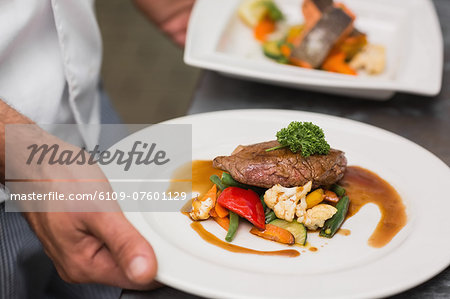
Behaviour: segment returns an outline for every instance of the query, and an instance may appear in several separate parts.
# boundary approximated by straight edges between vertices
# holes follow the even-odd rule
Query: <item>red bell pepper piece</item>
[[[228,187],[221,193],[217,200],[218,203],[229,210],[234,212],[240,216],[245,218],[257,227],[261,229],[265,229],[265,216],[264,209],[260,200],[259,196],[254,191],[250,190],[243,189],[238,187]]]

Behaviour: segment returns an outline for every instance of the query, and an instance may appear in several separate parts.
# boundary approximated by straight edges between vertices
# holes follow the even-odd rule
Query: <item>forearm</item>
[[[189,19],[190,13],[195,2],[195,0],[133,0],[136,6],[156,25],[165,33],[172,38],[174,42],[181,46],[184,46],[188,21]]]
[[[18,112],[0,99],[0,183],[4,183],[5,177],[5,128],[7,124],[31,124],[33,123],[30,119],[23,115]]]

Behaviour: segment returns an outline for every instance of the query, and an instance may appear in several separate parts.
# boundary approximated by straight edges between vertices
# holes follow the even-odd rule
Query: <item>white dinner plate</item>
[[[265,57],[262,53],[260,44],[253,38],[251,30],[244,25],[238,17],[236,11],[241,0],[197,0],[190,19],[184,59],[187,64],[221,72],[227,75],[292,87],[374,99],[388,99],[397,91],[413,93],[432,96],[438,94],[441,88],[443,61],[443,42],[439,22],[431,0],[342,0],[357,16],[355,26],[367,34],[371,43],[380,44],[386,47],[387,58],[386,69],[382,74],[374,76],[364,75],[352,76],[279,64]],[[288,24],[298,24],[302,22],[301,4],[303,0],[275,0],[285,14]]]
[[[233,110],[187,116],[164,122],[172,124],[192,124],[193,159],[211,159],[219,155],[229,155],[238,144],[250,144],[274,139],[276,131],[294,121],[311,121],[323,128],[330,146],[345,151],[349,165],[358,165],[373,171],[386,180],[398,191],[406,207],[408,218],[406,226],[384,247],[378,249],[369,246],[367,242],[379,220],[380,213],[377,207],[370,204],[362,208],[360,212],[345,222],[343,227],[351,231],[350,236],[338,235],[331,239],[323,239],[311,233],[307,240],[319,250],[315,253],[295,246],[301,253],[300,257],[292,258],[234,253],[222,249],[203,241],[190,226],[191,220],[179,212],[151,213],[125,213],[128,219],[153,246],[158,260],[158,270],[157,279],[164,284],[199,295],[211,297],[255,298],[371,298],[391,295],[413,287],[429,279],[450,265],[450,228],[448,217],[450,209],[450,195],[444,190],[450,181],[450,168],[431,153],[416,144],[390,132],[359,122],[321,114],[281,110]],[[260,250],[280,250],[289,247],[284,245],[258,238],[249,233],[250,226],[242,221],[233,244]],[[206,221],[202,224],[209,231],[223,240],[226,232],[213,221]],[[143,129],[132,136],[141,140],[149,139],[150,129]]]

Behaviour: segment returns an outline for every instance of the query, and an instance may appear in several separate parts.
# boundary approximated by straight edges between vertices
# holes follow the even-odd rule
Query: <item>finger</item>
[[[172,36],[180,32],[186,32],[189,19],[190,15],[190,11],[184,11],[175,17],[170,19],[163,23],[161,25],[162,30],[168,34]]]
[[[134,282],[129,278],[113,257],[110,250],[104,246],[98,250],[92,258],[88,273],[87,282],[92,282],[109,285],[116,286],[127,289],[146,290],[151,289],[152,283],[148,283],[144,284]]]
[[[122,288],[139,289],[143,287],[131,282],[114,260],[110,252],[98,238],[92,235],[87,235],[77,241],[71,246],[64,249],[62,253],[49,252],[47,253],[52,259],[58,273],[62,279],[70,283],[98,283],[121,287]]]
[[[177,45],[178,44],[180,46],[184,47],[185,46],[186,38],[186,34],[185,32],[181,32],[179,33],[174,36],[173,35],[173,39]]]
[[[104,242],[110,254],[111,262],[106,252],[100,251],[97,253],[99,261],[104,261],[105,265],[112,264],[116,264],[118,268],[135,287],[147,287],[156,275],[157,265],[154,251],[150,245],[128,221],[122,213],[98,213],[88,227],[94,235]],[[114,272],[114,268],[105,268],[104,271],[109,270]]]

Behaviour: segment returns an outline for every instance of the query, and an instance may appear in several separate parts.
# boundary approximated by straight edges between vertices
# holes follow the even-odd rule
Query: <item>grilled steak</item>
[[[284,148],[268,152],[264,150],[279,145],[278,141],[270,141],[246,146],[238,146],[230,156],[222,156],[216,157],[213,161],[213,167],[229,172],[236,181],[250,185],[269,188],[276,184],[286,187],[300,186],[311,180],[314,188],[323,185],[329,185],[334,183],[341,179],[345,172],[347,161],[342,151],[331,149],[329,155],[313,155],[306,158],[299,153],[292,153],[288,148]]]

